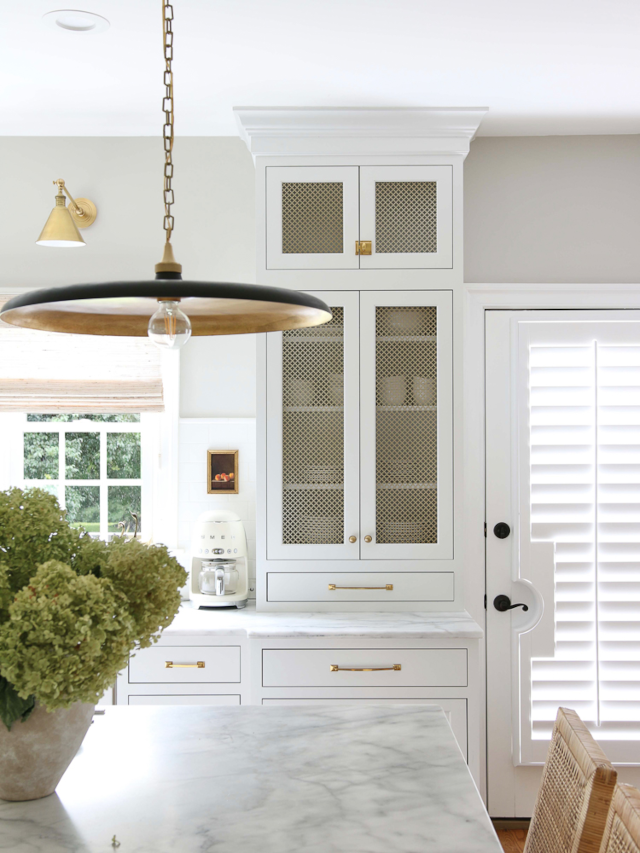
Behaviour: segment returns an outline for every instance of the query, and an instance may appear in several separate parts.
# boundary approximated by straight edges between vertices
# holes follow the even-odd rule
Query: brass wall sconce
[[[91,225],[96,219],[97,209],[94,203],[87,199],[81,198],[75,200],[68,191],[62,178],[52,182],[57,186],[58,191],[55,197],[56,203],[36,243],[43,246],[63,248],[79,247],[86,245],[78,229],[85,228]],[[70,205],[66,206],[65,194],[70,199]]]

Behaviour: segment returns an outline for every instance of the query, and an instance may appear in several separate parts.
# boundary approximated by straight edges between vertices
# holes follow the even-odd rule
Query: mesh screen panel
[[[437,309],[433,307],[377,307],[376,315],[376,542],[381,543],[437,543]]]
[[[332,308],[333,319],[322,327],[283,331],[283,544],[341,544],[344,540],[344,370],[343,307]]]
[[[437,253],[437,184],[434,180],[428,182],[376,182],[375,195],[375,218],[376,222],[375,249],[376,253]]]
[[[339,182],[291,182],[282,184],[282,254],[311,254],[343,253],[343,184]]]

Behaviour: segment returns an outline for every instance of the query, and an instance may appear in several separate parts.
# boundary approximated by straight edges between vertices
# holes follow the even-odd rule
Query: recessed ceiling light
[[[47,13],[43,16],[43,21],[48,28],[60,28],[67,31],[83,33],[88,32],[102,32],[109,28],[110,22],[105,18],[99,15],[89,12],[78,10],[58,10]]]

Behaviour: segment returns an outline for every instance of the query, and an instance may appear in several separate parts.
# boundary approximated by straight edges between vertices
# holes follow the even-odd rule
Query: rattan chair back
[[[623,784],[618,784],[614,793],[607,821],[601,848],[601,853],[640,853],[640,791],[631,785]]]
[[[599,853],[617,776],[616,771],[577,714],[572,710],[559,708],[533,815],[525,846],[525,853]]]

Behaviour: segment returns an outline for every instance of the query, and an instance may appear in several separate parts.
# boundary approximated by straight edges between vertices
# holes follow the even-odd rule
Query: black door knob
[[[496,597],[493,602],[495,609],[501,612],[505,612],[518,607],[522,607],[523,611],[528,611],[528,606],[523,603],[518,603],[512,604],[509,596],[501,594]]]
[[[495,536],[500,539],[506,539],[510,534],[511,530],[509,525],[505,522],[499,522],[494,526],[493,531]]]

